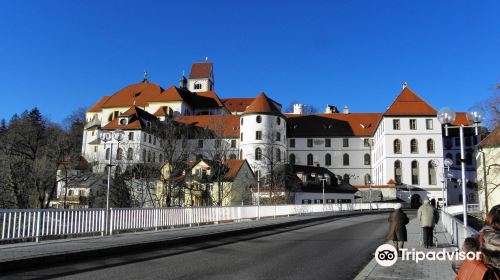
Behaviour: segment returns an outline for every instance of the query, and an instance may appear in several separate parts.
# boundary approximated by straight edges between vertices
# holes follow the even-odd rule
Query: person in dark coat
[[[388,220],[390,223],[390,227],[389,232],[387,235],[387,240],[392,240],[397,251],[399,252],[400,249],[403,248],[404,244],[407,240],[407,235],[406,224],[410,223],[407,216],[401,209],[402,205],[399,203],[395,205],[394,210],[391,214]]]

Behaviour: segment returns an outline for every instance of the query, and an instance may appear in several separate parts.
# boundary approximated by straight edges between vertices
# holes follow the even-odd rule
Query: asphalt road
[[[325,222],[325,221],[306,226],[297,226],[219,240],[146,252],[132,252],[128,255],[75,263],[69,263],[55,267],[19,272],[1,277],[7,279],[107,279],[248,279],[353,279],[362,268],[371,260],[373,251],[383,242],[388,229],[387,214],[378,214],[343,218]]]

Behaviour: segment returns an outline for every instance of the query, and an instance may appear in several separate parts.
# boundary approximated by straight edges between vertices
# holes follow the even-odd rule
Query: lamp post
[[[467,227],[467,207],[466,190],[465,167],[465,160],[464,153],[465,155],[464,142],[464,128],[474,128],[476,136],[478,135],[478,128],[479,124],[484,120],[484,114],[479,110],[475,110],[467,113],[467,117],[468,121],[472,122],[474,126],[466,126],[462,125],[458,126],[451,126],[451,125],[455,119],[456,115],[454,111],[450,108],[446,107],[438,111],[437,117],[440,123],[444,125],[445,129],[445,136],[448,137],[448,129],[455,128],[459,128],[460,144],[460,149],[461,175],[462,193],[463,215],[464,229],[468,228]]]
[[[323,212],[325,212],[325,181],[327,181],[327,179],[325,175],[320,175],[319,178],[320,181],[322,181],[322,200],[323,208]]]
[[[106,147],[106,143],[110,141],[110,149],[108,163],[107,165],[108,169],[106,200],[106,232],[109,233],[109,203],[110,183],[111,177],[112,159],[113,143],[111,142],[114,138],[117,142],[119,148],[119,143],[124,140],[125,134],[122,130],[118,129],[118,130],[108,132],[106,131],[99,131],[98,138],[104,142],[104,148]],[[106,156],[106,151],[105,154]]]
[[[452,179],[448,176],[453,176],[449,171],[450,168],[453,163],[452,159],[446,158],[443,163],[443,186],[442,195],[443,207],[447,207],[447,183],[449,179]],[[446,200],[445,197],[445,190],[446,192]],[[445,172],[445,167],[447,170],[447,172]]]

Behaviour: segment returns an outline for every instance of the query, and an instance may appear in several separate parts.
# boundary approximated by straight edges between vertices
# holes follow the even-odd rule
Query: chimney
[[[304,109],[304,105],[302,104],[293,104],[293,114],[303,114]]]
[[[405,80],[402,85],[402,89],[405,89],[407,87],[407,83]]]
[[[346,106],[344,106],[343,113],[345,114],[349,114],[349,108],[346,104]]]

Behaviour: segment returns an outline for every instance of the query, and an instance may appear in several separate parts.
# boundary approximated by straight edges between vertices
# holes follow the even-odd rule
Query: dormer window
[[[127,125],[128,123],[128,119],[126,118],[120,118],[119,120],[119,124],[122,125]]]

